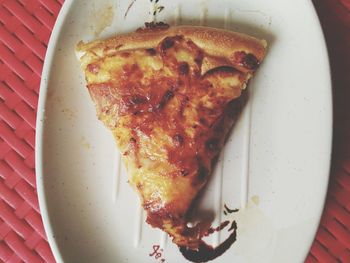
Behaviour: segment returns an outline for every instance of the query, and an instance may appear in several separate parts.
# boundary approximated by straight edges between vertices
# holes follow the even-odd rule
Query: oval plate
[[[77,41],[105,37],[134,30],[153,18],[153,11],[158,9],[155,19],[173,24],[205,25],[230,29],[266,39],[270,46],[265,60],[250,84],[250,100],[225,147],[216,169],[201,199],[198,210],[211,210],[215,215],[213,226],[229,218],[236,219],[238,226],[237,242],[223,255],[214,262],[302,262],[307,255],[318,225],[327,189],[331,144],[331,86],[328,59],[323,35],[311,1],[235,0],[211,1],[160,1],[155,5],[149,1],[89,1],[77,0],[65,2],[57,21],[49,44],[42,77],[38,112],[36,146],[37,181],[40,207],[49,241],[57,262],[163,262],[186,262],[176,247],[162,232],[147,225],[136,195],[127,184],[127,179],[111,134],[98,120],[74,51]],[[225,239],[226,231],[210,236],[207,241],[214,245]],[[239,212],[228,215],[223,214],[224,203],[231,208],[240,208]],[[152,253],[158,245],[161,249],[158,254]]]

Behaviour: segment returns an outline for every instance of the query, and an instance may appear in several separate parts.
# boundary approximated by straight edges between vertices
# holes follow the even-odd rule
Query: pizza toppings
[[[263,59],[265,51],[265,42],[236,33],[217,29],[198,27],[170,27],[163,23],[148,23],[144,29],[140,29],[135,33],[115,37],[111,39],[84,44],[78,43],[78,50],[86,53],[81,58],[90,94],[95,103],[99,119],[111,130],[121,151],[129,172],[129,183],[138,191],[144,208],[147,212],[147,222],[167,232],[178,246],[188,249],[199,249],[205,247],[201,239],[210,226],[206,223],[201,223],[192,228],[187,227],[186,216],[195,198],[207,181],[228,133],[246,101],[244,90],[248,81]]]

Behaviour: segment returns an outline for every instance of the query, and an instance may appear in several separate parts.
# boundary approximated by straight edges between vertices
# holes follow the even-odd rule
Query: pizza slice
[[[204,222],[191,228],[187,226],[188,213],[195,198],[208,180],[216,160],[228,134],[243,104],[246,84],[265,56],[266,42],[246,35],[214,28],[187,26],[169,27],[165,24],[159,24],[148,24],[146,28],[140,29],[135,32],[89,43],[78,42],[77,50],[80,55],[81,67],[85,74],[88,90],[96,107],[98,117],[113,134],[128,172],[128,183],[138,192],[147,215],[147,222],[152,226],[162,229],[170,235],[177,246],[197,249],[202,238],[208,227]]]

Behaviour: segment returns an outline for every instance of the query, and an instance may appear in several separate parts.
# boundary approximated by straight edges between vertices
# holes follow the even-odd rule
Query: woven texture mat
[[[62,4],[64,0],[0,0],[0,262],[55,262],[45,235],[39,209],[35,183],[34,147],[35,143],[35,122],[41,71],[49,37]],[[320,227],[306,262],[350,262],[350,102],[350,0],[314,0],[326,37],[329,50],[332,72],[334,96],[334,141],[332,167],[329,190],[326,204]]]

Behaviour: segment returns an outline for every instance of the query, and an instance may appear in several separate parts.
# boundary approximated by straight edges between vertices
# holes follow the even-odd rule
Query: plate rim
[[[65,21],[68,14],[74,1],[75,0],[65,0],[58,15],[51,34],[47,48],[41,77],[37,113],[36,122],[35,145],[35,154],[36,184],[38,196],[39,207],[47,239],[55,260],[59,263],[64,262],[61,252],[53,236],[53,230],[48,210],[44,185],[42,159],[43,161],[43,134],[44,130],[45,108],[47,97],[48,85],[51,74],[52,64],[54,56],[56,52],[55,48],[62,30],[62,26]]]
[[[320,201],[319,212],[318,210],[317,216],[318,220],[314,227],[313,234],[313,238],[309,242],[306,252],[304,256],[304,261],[310,252],[313,243],[314,243],[316,235],[320,225],[322,216],[326,201],[328,190],[330,176],[331,160],[332,156],[333,134],[333,103],[332,82],[332,78],[329,58],[329,54],[326,42],[326,39],[323,31],[322,26],[315,7],[312,1],[307,1],[308,5],[309,5],[310,15],[313,15],[313,19],[316,23],[317,27],[315,27],[319,36],[320,40],[320,49],[322,49],[325,69],[328,73],[326,77],[327,81],[326,85],[330,88],[328,88],[329,95],[328,97],[329,99],[327,107],[329,108],[328,114],[329,122],[328,126],[329,130],[328,149],[328,164],[327,170],[323,171],[327,174],[324,185],[323,192],[323,197]]]

